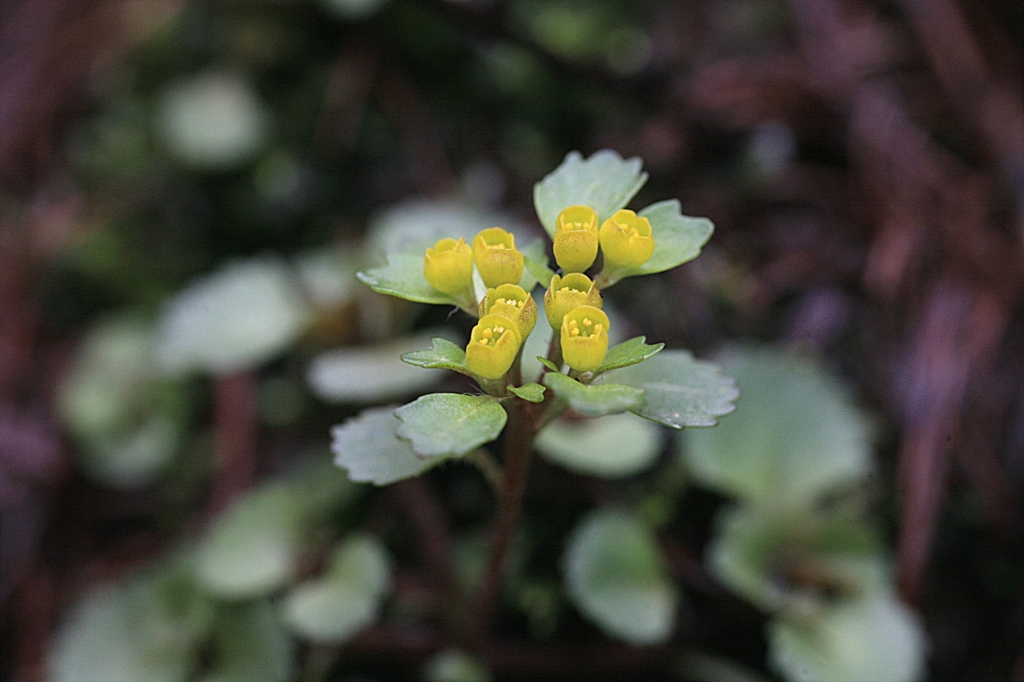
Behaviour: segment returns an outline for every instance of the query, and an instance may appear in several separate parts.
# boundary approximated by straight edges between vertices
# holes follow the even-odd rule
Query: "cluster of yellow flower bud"
[[[627,209],[618,210],[598,228],[596,212],[590,207],[578,205],[566,208],[559,214],[556,223],[553,249],[556,261],[565,273],[583,272],[593,265],[600,247],[604,260],[604,267],[609,270],[624,267],[636,267],[648,261],[653,254],[655,245],[649,220]]]
[[[488,290],[479,306],[479,321],[472,331],[466,351],[466,364],[474,374],[489,380],[500,379],[510,368],[521,348],[523,342],[533,329],[537,316],[537,306],[531,295],[518,285],[524,269],[524,256],[516,249],[514,235],[499,227],[490,227],[477,234],[471,247],[462,239],[443,239],[427,250],[424,262],[424,277],[433,287],[458,299],[474,301],[473,268],[474,264]]]
[[[558,215],[553,247],[555,258],[564,275],[554,275],[544,298],[546,315],[551,328],[558,334],[564,361],[571,369],[581,372],[593,371],[601,365],[608,348],[608,317],[602,310],[602,298],[594,282],[584,272],[594,263],[600,248],[606,269],[640,266],[650,258],[655,248],[649,221],[629,210],[618,210],[598,228],[598,216],[592,208],[578,205],[566,208]],[[489,380],[499,380],[509,371],[536,322],[537,306],[530,293],[518,285],[524,270],[524,255],[516,249],[514,235],[499,227],[490,227],[477,234],[471,246],[463,239],[442,239],[425,251],[424,276],[433,287],[462,301],[474,300],[473,265],[488,288],[478,307],[479,321],[472,331],[466,354],[467,367],[475,374]]]

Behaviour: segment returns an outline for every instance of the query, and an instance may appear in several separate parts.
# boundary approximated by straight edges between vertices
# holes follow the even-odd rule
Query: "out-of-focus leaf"
[[[159,97],[156,122],[158,135],[170,153],[183,162],[202,170],[222,170],[234,167],[251,160],[266,143],[271,127],[270,113],[258,99],[250,84],[241,76],[230,72],[210,71],[185,80],[175,81],[166,87]]]
[[[496,399],[489,396],[442,393],[435,393],[426,395],[396,410],[395,414],[401,422],[396,431],[397,435],[411,443],[414,451],[423,457],[459,457],[481,445],[497,438],[507,421],[507,413]]]
[[[583,416],[596,417],[638,408],[643,402],[644,390],[631,386],[616,384],[586,385],[566,375],[555,372],[549,372],[543,376],[543,381],[560,399],[565,400],[572,409]]]
[[[849,514],[834,513],[775,515],[760,507],[742,506],[721,511],[716,523],[716,532],[708,553],[711,569],[721,581],[759,607],[771,612],[815,610],[838,596],[860,594],[886,589],[891,579],[883,547],[862,520]]]
[[[323,308],[335,308],[356,299],[358,285],[356,260],[354,256],[355,246],[350,244],[347,248],[324,248],[304,253],[295,258],[296,271],[304,289],[311,301],[317,306]]]
[[[198,664],[198,644],[208,631],[213,613],[212,603],[198,592],[183,564],[172,560],[137,574],[124,584],[104,587],[91,593],[73,609],[61,627],[49,652],[48,673],[53,682],[183,682],[189,679]]]
[[[388,4],[390,0],[320,0],[320,4],[327,10],[342,19],[350,21],[359,21],[369,18],[378,12]]]
[[[394,414],[394,406],[365,410],[356,417],[332,428],[332,448],[335,464],[347,471],[350,480],[360,482],[369,482],[380,486],[420,475],[441,462],[444,458],[436,457],[426,458],[417,455],[409,442],[398,438],[396,430],[401,423]]]
[[[925,674],[926,637],[915,615],[891,593],[876,593],[862,598],[845,600],[825,610],[815,618],[802,622],[777,619],[768,624],[769,655],[773,667],[790,682],[918,682]]]
[[[600,221],[607,219],[617,210],[625,207],[647,180],[648,174],[641,171],[642,161],[635,157],[624,161],[614,150],[600,150],[585,160],[579,152],[573,151],[568,154],[562,164],[534,186],[534,205],[540,221],[550,236],[554,236],[557,217],[564,208],[574,205],[585,205],[594,209]]]
[[[157,359],[168,372],[177,373],[192,370],[200,370],[221,374],[254,367],[274,357],[295,341],[304,330],[311,315],[291,270],[285,262],[275,257],[262,257],[228,263],[217,271],[193,283],[166,303],[157,331]]]
[[[688,351],[668,350],[637,364],[603,373],[594,382],[594,386],[609,383],[630,385],[645,391],[642,405],[632,410],[635,414],[676,429],[698,426],[712,426],[718,423],[718,418],[732,412],[739,394],[734,380],[722,374],[716,365],[694,359]]]
[[[686,459],[695,477],[707,486],[744,499],[772,506],[805,506],[823,493],[840,485],[860,479],[868,473],[870,464],[870,431],[868,422],[855,408],[846,389],[808,360],[783,350],[739,350],[723,355],[721,361],[727,371],[737,377],[742,393],[741,408],[717,429],[689,432],[684,436]]]
[[[403,353],[420,350],[431,341],[433,334],[426,333],[364,348],[346,348],[321,354],[312,361],[307,375],[308,381],[314,393],[323,399],[332,401],[370,403],[383,401],[424,391],[444,377],[440,373],[426,372],[403,361]],[[434,338],[434,345],[441,341],[446,347],[454,345],[444,339]]]
[[[546,244],[544,240],[537,239],[526,244],[521,250],[524,256],[525,272],[519,284],[529,293],[539,282],[545,289],[549,286],[554,273],[548,266],[549,262],[546,251]]]
[[[153,361],[153,331],[150,325],[140,320],[123,316],[104,321],[93,328],[83,342],[72,370],[61,387],[58,404],[63,420],[80,445],[76,453],[85,472],[100,483],[122,488],[136,488],[150,483],[163,471],[178,447],[187,403],[182,385],[161,378]]]
[[[326,572],[322,577],[302,583],[289,592],[282,606],[285,622],[292,631],[301,636],[317,642],[342,643],[377,620],[381,600],[390,589],[390,568],[386,550],[376,538],[368,535],[358,535],[348,539],[337,549]]]
[[[278,481],[248,493],[218,518],[199,547],[196,568],[198,580],[210,593],[226,599],[242,599],[266,594],[284,585],[293,576],[303,535],[304,511],[300,493],[284,482]]]
[[[653,645],[667,640],[671,635],[674,625],[678,596],[651,529],[634,515],[614,509],[602,509],[590,513],[572,533],[563,562],[567,594],[580,611],[609,635],[636,646]]]
[[[211,672],[203,678],[203,682],[284,682],[293,679],[295,668],[295,654],[292,642],[278,619],[275,608],[269,601],[259,600],[221,606],[214,625],[214,664]]]
[[[617,478],[637,474],[652,465],[660,452],[663,439],[661,429],[655,424],[631,414],[616,414],[593,419],[575,420],[559,419],[544,428],[537,437],[535,447],[546,459],[579,474],[597,476],[605,478]]]
[[[427,662],[424,669],[424,679],[428,682],[489,682],[493,679],[493,675],[481,662],[462,651],[457,649],[447,649],[438,653]]]

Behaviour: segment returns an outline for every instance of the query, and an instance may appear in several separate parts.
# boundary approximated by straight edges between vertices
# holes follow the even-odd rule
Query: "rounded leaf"
[[[672,635],[679,596],[668,575],[666,565],[651,529],[636,516],[619,510],[604,509],[590,513],[572,533],[562,562],[568,596],[580,611],[609,635],[636,646],[653,645],[666,641]]]
[[[695,477],[708,487],[755,502],[802,506],[837,486],[863,478],[869,472],[871,447],[869,423],[854,406],[848,391],[837,379],[829,376],[810,360],[781,349],[738,349],[721,356],[720,361],[728,372],[737,378],[742,394],[742,408],[716,429],[686,432],[684,441],[686,460]],[[657,361],[663,354],[637,367]]]

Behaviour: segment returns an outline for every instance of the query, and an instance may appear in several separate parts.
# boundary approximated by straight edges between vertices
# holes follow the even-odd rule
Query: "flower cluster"
[[[565,364],[578,373],[590,372],[601,366],[608,348],[609,319],[602,310],[603,302],[595,282],[584,273],[596,262],[599,251],[603,256],[603,267],[608,271],[642,265],[653,255],[654,243],[649,220],[629,210],[619,210],[599,226],[597,213],[588,206],[576,205],[563,209],[557,219],[553,245],[555,259],[563,274],[554,274],[544,297],[546,317],[556,335]],[[466,349],[466,365],[476,376],[489,380],[502,379],[513,366],[536,322],[538,310],[532,295],[520,285],[525,266],[524,255],[516,248],[514,235],[498,226],[480,231],[469,245],[464,239],[443,238],[425,252],[424,275],[430,285],[460,301],[475,301],[473,276],[474,268],[487,288],[486,293],[475,307],[479,318]]]

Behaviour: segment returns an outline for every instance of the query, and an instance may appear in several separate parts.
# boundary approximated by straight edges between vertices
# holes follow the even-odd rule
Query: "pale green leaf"
[[[432,348],[428,350],[422,350],[406,353],[401,356],[401,360],[413,366],[429,369],[447,369],[470,375],[472,374],[465,363],[465,352],[463,348],[446,339],[437,337],[432,339]]]
[[[48,679],[58,682],[186,682],[198,664],[198,646],[208,632],[213,614],[213,603],[196,588],[186,563],[172,560],[131,576],[126,582],[94,591],[77,604],[66,617],[50,647],[47,661]]]
[[[154,331],[150,324],[130,316],[121,315],[101,322],[89,330],[60,389],[58,405],[62,419],[80,446],[75,451],[84,472],[103,484],[119,488],[136,489],[151,483],[162,474],[173,457],[180,442],[188,403],[182,384],[161,378],[153,360]]]
[[[403,354],[421,348],[431,341],[433,334],[428,332],[367,347],[345,348],[321,354],[311,362],[307,375],[308,383],[315,394],[324,400],[368,403],[379,402],[420,393],[437,383],[443,377],[438,373],[424,372],[403,362]],[[434,339],[435,347],[438,341],[454,345],[443,339]]]
[[[537,436],[535,447],[547,460],[560,465],[575,473],[606,478],[618,478],[637,474],[654,464],[662,448],[663,430],[653,423],[630,414],[615,414],[597,418],[581,420],[559,419],[546,426]]]
[[[396,431],[400,423],[394,414],[394,406],[365,410],[355,417],[331,429],[334,463],[347,471],[350,479],[357,482],[369,482],[380,486],[420,475],[440,463],[442,458],[424,458],[417,455],[407,441],[398,438]]]
[[[301,495],[285,482],[277,481],[246,494],[217,519],[198,548],[196,559],[196,575],[201,585],[212,594],[226,599],[243,599],[268,593],[280,587],[292,578],[295,571],[303,533],[304,509]]]
[[[443,305],[460,306],[460,301],[434,288],[425,278],[423,273],[424,251],[406,252],[388,253],[386,264],[356,273],[358,278],[376,292],[393,296],[414,302]]]
[[[890,592],[842,601],[812,619],[802,621],[774,620],[767,625],[770,660],[774,668],[789,682],[917,682],[925,677],[926,636],[915,614]]]
[[[639,363],[655,355],[664,348],[664,343],[650,345],[646,344],[644,336],[638,336],[618,344],[609,349],[601,366],[594,373],[599,374],[609,370],[625,367]]]
[[[742,506],[721,511],[716,519],[716,532],[708,553],[710,569],[723,583],[759,607],[770,612],[815,610],[838,596],[860,594],[886,588],[891,578],[887,566],[884,548],[862,520],[849,513],[794,513],[779,515],[757,506]]]
[[[296,586],[287,595],[282,606],[285,623],[294,633],[316,642],[325,643],[342,643],[378,620],[381,599],[390,591],[390,569],[388,556],[380,541],[369,535],[357,535],[346,540],[336,551],[324,575]]]
[[[198,370],[221,374],[255,367],[273,358],[298,339],[311,319],[311,312],[303,297],[294,272],[283,260],[272,256],[227,263],[215,272],[196,281],[165,303],[157,329],[156,350],[157,360],[167,372],[176,373]]]
[[[267,142],[272,122],[270,110],[260,101],[252,84],[238,73],[218,70],[203,73],[174,81],[164,87],[157,100],[155,128],[159,139],[170,153],[178,159],[200,170],[220,171],[236,167],[251,160]]]
[[[766,504],[805,506],[826,491],[863,478],[870,471],[870,425],[854,406],[849,393],[842,384],[808,360],[783,350],[738,350],[722,356],[721,361],[727,371],[737,377],[742,393],[741,408],[718,429],[688,433],[684,442],[689,468],[702,483],[725,493]]]
[[[637,408],[643,403],[644,395],[643,389],[617,384],[587,385],[561,373],[549,372],[544,375],[543,382],[561,399],[566,401],[571,409],[584,416],[595,417]]]
[[[630,385],[645,391],[642,405],[632,410],[635,414],[677,429],[718,424],[718,418],[733,411],[739,394],[733,379],[722,375],[717,365],[693,359],[689,352],[681,350],[668,350],[635,365],[609,371],[595,379],[594,385],[610,383]]]
[[[545,387],[536,383],[530,382],[518,387],[512,386],[506,387],[510,392],[522,399],[534,403],[539,403],[543,401],[544,397]]]
[[[577,151],[569,152],[562,164],[534,186],[534,205],[540,221],[549,235],[553,237],[558,214],[565,208],[572,205],[585,205],[594,208],[601,222],[618,210],[624,208],[646,182],[648,175],[641,171],[642,161],[636,157],[624,161],[614,150],[600,150],[585,160]]]
[[[285,682],[292,679],[295,671],[295,656],[294,645],[279,620],[275,609],[269,601],[260,600],[223,605],[218,612],[214,630],[213,664],[210,673],[202,678],[203,682]]]
[[[437,653],[424,665],[424,681],[429,682],[491,682],[493,676],[489,670],[479,661],[463,651],[456,649],[447,649]]]
[[[636,646],[655,645],[665,641],[672,635],[679,596],[670,578],[654,534],[648,526],[632,513],[612,509],[602,509],[590,513],[571,534],[562,564],[569,598],[583,614],[609,635]]]
[[[554,273],[549,267],[549,262],[546,251],[547,246],[544,240],[537,239],[532,241],[520,250],[524,257],[525,272],[520,284],[527,292],[531,292],[538,282],[546,289],[549,285]]]
[[[497,438],[506,424],[507,414],[499,402],[491,396],[435,393],[424,396],[396,410],[395,415],[401,422],[396,431],[399,437],[409,441],[417,454],[429,458],[459,457],[481,445]]]

